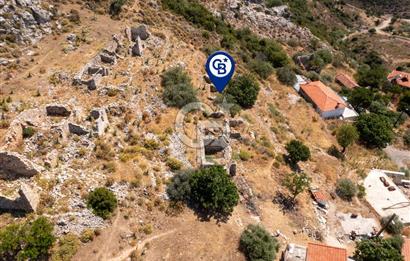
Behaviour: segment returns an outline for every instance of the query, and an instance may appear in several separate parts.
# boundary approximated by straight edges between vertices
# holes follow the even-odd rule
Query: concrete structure
[[[296,80],[297,80],[296,82],[293,86],[293,87],[298,93],[300,90],[300,86],[301,84],[305,84],[309,83],[309,80],[305,77],[301,75],[296,75]]]
[[[340,118],[344,119],[344,117],[351,119],[358,116],[346,101],[331,89],[319,81],[309,83],[300,85],[300,92],[303,97],[307,100],[313,104],[315,108],[322,118],[326,119],[335,118]]]
[[[401,221],[405,224],[410,224],[410,202],[409,200],[395,183],[385,174],[390,172],[376,169],[372,169],[364,181],[364,186],[366,190],[366,200],[378,214],[381,217],[388,216],[394,214],[398,215]]]
[[[283,256],[283,261],[305,261],[306,259],[306,254],[307,250],[306,247],[298,245],[291,243],[292,244],[288,244]]]
[[[375,234],[376,234],[379,229],[379,226],[376,220],[372,218],[365,218],[360,215],[354,215],[351,213],[337,213],[336,215],[343,229],[344,233],[348,236],[352,235],[353,231],[356,236],[363,237],[369,237]]]

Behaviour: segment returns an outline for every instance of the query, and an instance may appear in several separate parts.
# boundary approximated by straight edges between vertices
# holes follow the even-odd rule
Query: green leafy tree
[[[226,90],[226,94],[231,95],[237,104],[244,108],[248,108],[252,107],[255,103],[260,89],[259,85],[253,76],[249,75],[240,75],[231,80]]]
[[[0,230],[0,260],[39,260],[46,259],[49,255],[49,251],[55,240],[53,233],[53,225],[44,217],[40,217],[31,223],[28,222],[24,224],[16,224],[10,225]]]
[[[356,76],[358,81],[359,86],[365,86],[365,87],[369,86],[373,88],[381,88],[386,79],[387,75],[387,71],[385,67],[382,65],[373,65],[371,66],[365,65],[361,66],[360,66]]]
[[[404,260],[401,254],[399,249],[397,249],[395,244],[391,240],[383,239],[378,237],[371,239],[365,239],[360,241],[356,243],[356,249],[353,257],[355,261],[402,261]]]
[[[292,86],[296,83],[297,79],[296,78],[296,74],[288,67],[284,67],[277,69],[277,74],[278,80],[282,83],[287,85]]]
[[[251,70],[258,74],[262,79],[266,79],[272,74],[274,70],[271,64],[267,62],[257,59],[255,59],[250,62],[250,66]]]
[[[374,100],[374,93],[372,90],[364,88],[355,88],[348,96],[348,100],[351,105],[358,111],[360,112],[364,112],[371,105]]]
[[[329,64],[332,63],[333,59],[332,53],[327,49],[322,49],[317,51],[316,51],[315,55],[321,58],[322,60],[325,64]]]
[[[238,204],[239,198],[238,192],[236,187],[222,166],[213,166],[208,168],[204,168],[197,171],[193,172],[189,179],[190,191],[189,199],[192,203],[197,204],[202,209],[208,212],[209,215],[218,217],[219,215],[224,216],[229,216],[232,212],[234,207]]]
[[[405,93],[400,99],[397,109],[399,111],[405,112],[410,115],[410,91],[409,91]]]
[[[311,182],[311,178],[304,173],[293,173],[288,175],[287,175],[284,181],[285,186],[289,191],[292,195],[292,200],[295,201],[296,197],[301,193],[305,191],[309,186]]]
[[[288,153],[289,158],[292,163],[296,164],[300,161],[307,161],[310,157],[311,156],[309,148],[300,141],[296,140],[293,140],[286,144],[286,149]]]
[[[279,244],[276,239],[271,236],[264,228],[258,225],[253,225],[251,224],[244,230],[240,238],[240,249],[246,256],[249,261],[271,261],[275,259],[276,254],[279,249]]]
[[[109,217],[112,212],[114,211],[117,206],[117,200],[114,194],[106,188],[102,187],[94,189],[92,192],[90,192],[87,198],[87,206],[92,209],[94,214],[101,217],[105,219]]]
[[[394,235],[400,235],[402,231],[404,226],[397,215],[396,215],[386,228],[386,231]],[[390,220],[391,216],[386,216],[381,219],[381,223],[383,226],[386,225],[389,220]]]
[[[360,139],[366,146],[371,147],[383,148],[387,146],[387,144],[391,142],[394,136],[393,130],[392,129],[392,125],[388,118],[385,116],[372,113],[367,114],[363,114],[359,116],[355,124],[359,134]]]
[[[359,136],[359,135],[355,126],[346,124],[339,127],[336,133],[336,137],[339,144],[343,149],[342,148],[342,153],[344,153],[347,147],[354,143],[358,140]]]
[[[171,183],[167,186],[167,193],[169,197],[172,201],[186,201],[189,197],[191,190],[190,184],[189,183],[190,174],[191,176],[192,172],[190,171],[184,171],[186,172],[181,172],[176,174],[172,179]]]
[[[198,100],[196,96],[197,94],[196,90],[193,88],[191,79],[188,75],[183,69],[179,67],[175,67],[165,72],[162,76],[162,86],[164,87],[163,94],[163,99],[166,105],[180,108],[192,102],[196,102]]]
[[[357,188],[355,184],[349,179],[341,179],[337,181],[336,188],[336,194],[341,198],[344,200],[349,201],[351,201],[354,196],[355,196],[357,192]]]

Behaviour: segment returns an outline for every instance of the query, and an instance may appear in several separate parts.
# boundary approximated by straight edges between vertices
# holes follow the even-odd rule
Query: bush
[[[226,94],[231,95],[235,102],[237,104],[244,108],[248,108],[252,107],[255,103],[260,89],[259,85],[252,75],[240,75],[231,80],[225,92]]]
[[[283,1],[281,0],[266,0],[265,3],[268,8],[275,7],[283,5]]]
[[[312,81],[318,81],[320,79],[320,75],[316,72],[314,71],[310,71],[307,73],[307,77]]]
[[[247,161],[251,158],[251,154],[247,151],[243,150],[240,150],[239,154],[239,158],[243,161]]]
[[[40,217],[31,223],[28,222],[24,224],[16,224],[10,225],[0,230],[0,256],[2,260],[39,260],[46,259],[49,255],[49,251],[55,240],[53,233],[53,225],[44,217]]]
[[[253,261],[271,261],[275,259],[276,254],[279,249],[279,244],[276,239],[271,236],[264,228],[258,225],[254,225],[250,224],[242,234],[240,238],[240,247],[241,251],[245,254],[248,260]]]
[[[362,198],[366,196],[366,190],[364,186],[362,185],[358,185],[357,188],[358,189],[357,196],[358,198]]]
[[[407,112],[410,116],[410,91],[408,91],[401,97],[397,108],[398,111]]]
[[[51,260],[54,261],[70,261],[77,251],[78,247],[79,247],[80,241],[75,234],[68,234],[67,235],[63,235],[58,241],[58,243],[54,249],[52,255]]]
[[[308,147],[304,145],[301,141],[295,140],[293,140],[286,144],[286,149],[288,153],[288,156],[291,162],[295,164],[299,162],[300,161],[307,161],[310,157],[310,151]]]
[[[305,191],[309,186],[311,181],[311,178],[304,173],[293,173],[288,175],[287,175],[284,181],[284,184],[289,191],[292,195],[292,200],[295,202],[296,197],[301,193]]]
[[[384,239],[378,237],[375,238],[362,240],[356,243],[356,249],[353,258],[357,261],[383,261],[387,260],[392,261],[403,261],[403,257],[401,255],[400,250],[396,248],[398,246],[392,240]]]
[[[189,179],[192,172],[188,171],[189,172],[184,172],[178,173],[173,177],[171,183],[167,186],[167,190],[166,190],[169,197],[172,201],[184,201],[188,200],[191,190],[189,182]]]
[[[397,215],[396,215],[391,223],[386,227],[386,231],[391,234],[396,235],[400,235],[402,231],[404,226]],[[389,220],[392,217],[390,216],[386,216],[381,219],[381,222],[382,226],[386,225]]]
[[[262,79],[266,79],[272,74],[274,69],[270,63],[256,59],[250,62],[250,69],[259,75]]]
[[[86,229],[81,233],[80,240],[83,243],[87,243],[93,241],[95,235],[93,230],[91,229]]]
[[[336,185],[336,192],[338,196],[344,200],[349,201],[351,201],[354,196],[356,195],[357,189],[355,184],[349,179],[339,179]]]
[[[289,67],[282,67],[277,70],[277,74],[278,80],[282,83],[287,85],[292,86],[297,82],[296,75]]]
[[[181,169],[183,164],[182,163],[182,162],[174,158],[168,158],[166,163],[169,168],[174,171],[179,170]]]
[[[23,130],[23,137],[24,139],[32,137],[36,132],[37,131],[33,128],[29,126],[30,127],[24,127]]]
[[[334,145],[333,145],[328,149],[327,153],[332,156],[336,157],[338,159],[343,160],[345,159],[345,155]]]
[[[122,8],[122,7],[126,2],[128,0],[112,0],[109,9],[109,13],[112,15],[117,15],[121,12]]]
[[[383,148],[387,146],[387,144],[391,142],[394,136],[391,123],[390,123],[389,119],[385,116],[372,113],[367,114],[363,114],[359,116],[357,121],[356,121],[355,125],[359,133],[360,140],[367,146],[370,147]]]
[[[191,79],[183,69],[179,67],[175,67],[165,72],[162,76],[162,86],[164,87],[163,96],[164,103],[170,106],[181,108],[187,104],[197,101],[196,92],[192,85]]]
[[[410,129],[408,130],[407,130],[403,136],[403,140],[404,144],[408,147],[410,147]]]
[[[333,59],[332,53],[327,49],[322,49],[317,51],[316,51],[315,55],[321,58],[324,63],[324,64],[328,64],[332,63]]]
[[[117,206],[117,200],[115,196],[112,192],[107,189],[103,187],[102,187],[94,189],[88,196],[87,199],[87,207],[92,209],[94,214],[101,217],[105,219],[109,217],[112,212],[114,211]]]
[[[217,217],[222,216],[227,216],[231,214],[234,207],[238,204],[239,198],[238,192],[236,187],[222,166],[213,166],[193,172],[189,179],[190,191],[189,199],[193,204],[197,204],[199,208],[206,211],[208,215]]]
[[[363,66],[360,66],[356,76],[359,85],[365,87],[369,86],[373,88],[381,88],[386,79],[387,75],[387,72],[386,67],[385,69],[383,65],[374,65],[370,66],[366,65],[361,65]]]

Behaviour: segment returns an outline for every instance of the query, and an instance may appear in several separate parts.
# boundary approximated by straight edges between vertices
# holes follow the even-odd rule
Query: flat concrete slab
[[[352,213],[337,213],[336,215],[339,221],[340,222],[344,232],[346,235],[350,235],[353,230],[358,236],[370,236],[372,232],[373,233],[377,232],[379,230],[379,226],[376,220],[372,218],[365,218],[360,215],[359,215],[355,218],[351,217]]]
[[[401,190],[383,171],[374,169],[370,171],[370,172],[364,181],[364,185],[366,189],[366,200],[378,214],[382,217],[391,215],[394,213],[398,215],[401,221],[405,224],[410,224],[410,201],[404,194]],[[389,187],[388,187],[386,187],[380,178],[383,178],[389,183]],[[392,191],[387,190],[390,186],[395,189]]]

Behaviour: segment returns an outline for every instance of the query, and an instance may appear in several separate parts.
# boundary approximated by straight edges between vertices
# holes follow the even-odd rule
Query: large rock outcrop
[[[39,196],[37,192],[28,186],[24,184],[23,184],[18,192],[19,196],[15,198],[9,198],[4,196],[0,196],[0,209],[3,210],[17,211],[34,212],[36,211],[39,201]]]
[[[40,171],[39,167],[27,159],[22,155],[15,152],[0,151],[0,178],[8,179],[12,179],[25,178],[31,177],[39,173]]]

